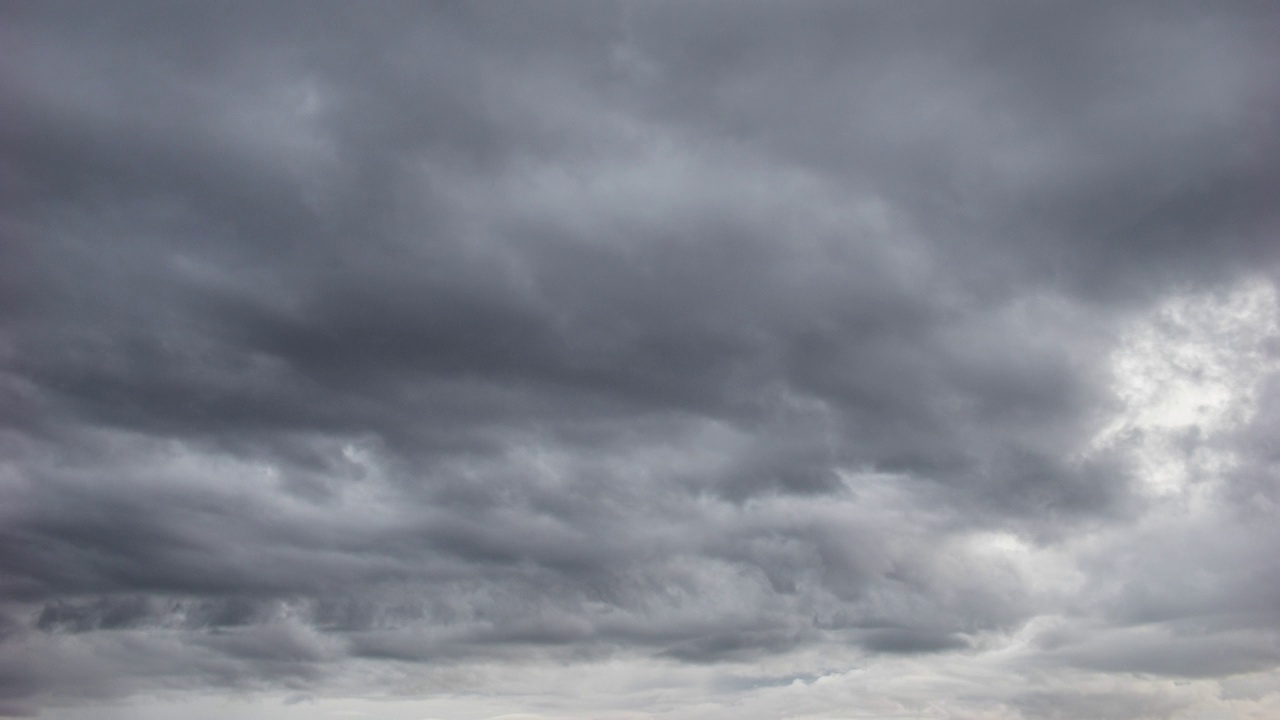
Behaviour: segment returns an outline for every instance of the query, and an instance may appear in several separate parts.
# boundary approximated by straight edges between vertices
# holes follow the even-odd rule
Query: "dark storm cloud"
[[[973,652],[1038,615],[1067,610],[1096,624],[1036,645],[1045,666],[1208,676],[1274,667],[1276,578],[1263,572],[1264,523],[1218,536],[1219,526],[1274,509],[1274,379],[1258,393],[1259,412],[1226,441],[1237,460],[1223,495],[1230,509],[1186,527],[1136,529],[1128,552],[1080,551],[1087,581],[1065,610],[973,536],[996,531],[1047,553],[1072,536],[1126,527],[1152,511],[1129,440],[1104,449],[1090,444],[1118,408],[1109,361],[1127,322],[1170,293],[1216,292],[1248,270],[1276,277],[1275,45],[1266,4],[800,4],[291,4],[15,4],[5,10],[0,172],[2,476],[0,699],[26,704],[148,687],[321,686],[355,660],[524,662],[641,655],[689,663],[743,662],[820,647],[857,648],[871,658]],[[1166,623],[1122,652],[1115,644],[1143,623]],[[1208,571],[1202,582],[1184,588],[1180,562]],[[28,651],[47,659],[37,670],[13,660]],[[109,660],[78,655],[81,640]]]

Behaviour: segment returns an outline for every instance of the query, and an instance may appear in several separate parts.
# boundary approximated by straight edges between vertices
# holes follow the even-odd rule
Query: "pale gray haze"
[[[0,6],[0,716],[72,720],[299,720],[316,718],[610,720],[1280,718],[1280,6],[1273,1],[456,2],[4,1]]]

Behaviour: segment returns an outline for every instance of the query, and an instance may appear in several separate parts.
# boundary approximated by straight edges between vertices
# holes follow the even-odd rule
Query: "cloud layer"
[[[1276,39],[1269,3],[900,4],[856,3],[221,4],[117,3],[110,5],[11,3],[0,23],[0,397],[0,716],[310,718],[322,713],[457,717],[1117,717],[1264,717],[1280,708],[1280,523],[1280,349]]]

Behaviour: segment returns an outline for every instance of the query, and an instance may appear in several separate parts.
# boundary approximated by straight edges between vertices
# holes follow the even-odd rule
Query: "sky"
[[[1222,719],[1280,717],[1280,23],[1274,2],[703,2],[245,2],[9,2],[0,7],[0,717],[85,720],[386,718],[392,720]]]

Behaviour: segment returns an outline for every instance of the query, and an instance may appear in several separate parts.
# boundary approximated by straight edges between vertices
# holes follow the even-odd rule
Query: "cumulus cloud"
[[[1275,571],[1279,349],[1275,44],[1266,3],[1021,4],[678,3],[418,4],[125,2],[105,5],[14,3],[1,12],[0,220],[0,714],[56,717],[316,717],[790,717],[879,716],[1125,718],[1274,714],[1280,694],[1280,575]]]

